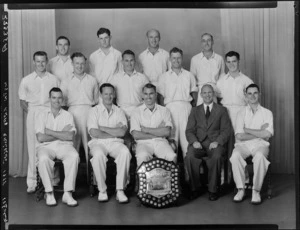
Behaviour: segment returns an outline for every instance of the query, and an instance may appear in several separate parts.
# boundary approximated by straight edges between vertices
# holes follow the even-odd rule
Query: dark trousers
[[[200,178],[200,165],[204,163],[202,158],[206,156],[205,161],[208,171],[208,192],[216,193],[220,182],[221,172],[221,167],[223,162],[223,158],[222,156],[224,152],[224,146],[218,145],[216,149],[209,150],[210,141],[206,140],[201,143],[203,149],[196,149],[191,145],[188,146],[188,150],[185,159],[185,166],[188,172],[189,176],[189,182],[191,190],[194,191],[198,190],[202,184]]]

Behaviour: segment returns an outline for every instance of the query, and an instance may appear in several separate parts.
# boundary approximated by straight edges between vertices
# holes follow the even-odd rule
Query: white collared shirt
[[[84,73],[84,75],[82,79],[81,80],[73,74],[68,80],[64,80],[61,84],[61,89],[63,92],[64,97],[65,101],[65,105],[69,106],[78,105],[91,105],[91,106],[98,103],[99,97],[99,91],[97,82],[95,78],[88,74]]]
[[[204,113],[206,114],[207,107],[209,107],[209,111],[211,112],[212,111],[213,103],[212,101],[212,103],[208,105],[204,103],[203,102],[204,108]]]
[[[219,55],[214,52],[213,52],[212,56],[208,59],[204,56],[203,52],[200,52],[200,53],[192,57],[191,62],[190,68],[190,72],[195,76],[197,83],[198,86],[203,84],[210,83],[215,84],[218,80],[221,75],[225,72],[225,64],[223,58]]]
[[[169,127],[173,128],[173,126],[169,109],[163,106],[156,104],[152,112],[150,109],[148,109],[146,105],[142,103],[142,105],[135,109],[132,114],[131,116],[130,123],[130,134],[133,130],[140,131],[141,131],[141,126],[143,126],[149,128]]]
[[[265,129],[268,131],[273,135],[274,135],[273,121],[273,115],[271,111],[263,107],[259,104],[255,113],[253,113],[251,107],[248,105],[244,108],[239,111],[237,117],[235,134],[240,133],[244,133],[244,126],[245,128],[254,129],[261,129],[262,124],[268,123],[268,127]],[[236,142],[242,142],[238,140],[237,140]]]
[[[55,118],[50,108],[49,108],[45,110],[44,110],[36,115],[35,130],[35,134],[40,133],[44,134],[45,127],[46,128],[47,128],[54,131],[62,131],[67,125],[71,125],[72,127],[70,131],[74,131],[76,134],[76,129],[73,117],[73,115],[67,111],[63,109],[60,110],[56,117]],[[56,142],[66,143],[72,145],[73,145],[73,141],[68,141],[56,140]],[[37,142],[38,146],[45,145],[46,145],[53,142],[45,142],[41,143]]]
[[[232,105],[241,106],[245,106],[246,104],[245,95],[245,91],[246,87],[252,83],[254,82],[248,77],[241,72],[239,72],[239,75],[235,78],[231,76],[229,72],[228,73],[221,76],[217,83],[217,90],[218,96],[222,98],[222,101],[221,101],[224,106],[228,105],[228,106]]]
[[[92,53],[89,58],[89,66],[90,70],[89,71],[90,75],[91,75],[96,78],[99,86],[100,86],[104,83],[110,82],[113,75],[122,70],[123,69],[122,64],[122,53],[111,46],[109,49],[109,53],[107,55],[103,52],[101,48],[100,48]]]
[[[68,55],[67,60],[64,62],[60,56],[58,55],[50,59],[48,66],[50,74],[51,73],[57,77],[60,81],[60,82],[66,79],[72,75],[73,73],[74,67],[73,69],[72,61],[70,57],[70,55]]]
[[[54,87],[59,87],[59,80],[53,75],[48,72],[46,72],[44,77],[39,77],[35,71],[30,74],[22,78],[19,88],[18,95],[19,93],[19,99],[25,101],[29,103],[29,106],[50,106],[49,99],[49,91]]]
[[[114,105],[113,104],[110,113],[108,113],[108,111],[105,106],[102,103],[90,109],[87,121],[87,125],[88,131],[90,134],[90,129],[99,129],[99,126],[103,126],[111,128],[116,128],[119,123],[123,124],[122,125],[127,127],[127,120],[125,114],[123,110]],[[112,138],[114,139],[118,139],[123,140],[120,138]],[[94,138],[91,136],[92,139],[96,139],[98,138]]]
[[[193,100],[192,96],[189,94],[192,92],[197,92],[198,90],[196,83],[195,77],[188,71],[182,68],[180,73],[178,75],[171,69],[162,75],[161,75],[159,79],[157,91],[164,97],[164,103],[167,104],[171,102],[178,101],[184,101],[189,102]]]
[[[163,49],[159,48],[155,54],[153,55],[149,50],[149,48],[148,48],[142,52],[139,56],[138,59],[140,66],[141,70],[140,71],[148,78],[151,83],[156,85],[159,79],[159,77],[169,69],[171,65],[169,59],[169,53]]]
[[[134,70],[133,74],[130,76],[123,71],[118,73],[117,74],[113,76],[111,83],[116,89],[116,97],[117,103],[121,108],[126,107],[133,106],[137,106],[141,104],[143,100],[142,95],[142,88],[143,88],[145,84],[149,83],[148,79],[142,74]]]

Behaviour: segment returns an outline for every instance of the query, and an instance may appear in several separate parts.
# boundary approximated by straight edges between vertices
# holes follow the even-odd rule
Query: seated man
[[[127,121],[124,112],[119,108],[113,104],[113,102],[115,95],[115,90],[114,86],[108,83],[103,83],[100,88],[100,91],[103,102],[92,108],[89,112],[87,123],[88,131],[92,139],[88,144],[92,157],[91,162],[99,190],[98,201],[103,202],[108,200],[107,191],[106,193],[107,187],[105,182],[106,178],[106,168],[107,156],[108,154],[115,159],[115,161],[117,168],[116,187],[117,191],[116,198],[120,203],[124,203],[128,202],[128,199],[124,193],[124,189],[129,181],[129,171],[131,155],[128,149],[124,144],[123,138],[127,130]]]
[[[270,162],[267,160],[269,149],[269,138],[274,134],[273,125],[273,116],[271,111],[261,106],[258,101],[259,99],[259,87],[255,84],[250,84],[246,89],[246,98],[249,104],[239,112],[237,116],[235,136],[236,138],[236,143],[230,160],[232,165],[233,177],[238,191],[233,200],[240,203],[243,199],[245,194],[245,170],[246,164],[245,159],[250,156],[252,156],[253,168],[253,180],[252,197],[251,204],[257,204],[261,203],[260,191]]]
[[[202,163],[202,157],[207,156],[206,164],[208,169],[208,182],[209,200],[213,201],[218,199],[219,196],[218,191],[218,182],[221,176],[222,156],[225,150],[224,145],[228,140],[232,130],[229,116],[227,112],[226,108],[213,102],[214,94],[213,86],[206,84],[201,89],[201,96],[203,100],[202,104],[193,108],[189,117],[186,130],[186,135],[189,145],[187,154],[185,158],[185,165],[189,174],[189,182],[192,193],[190,198],[192,199],[197,198],[201,185],[199,169]]]
[[[156,104],[156,100],[157,96],[156,88],[152,83],[147,83],[143,88],[143,93],[144,103],[134,110],[131,117],[130,124],[130,131],[133,137],[137,142],[136,150],[137,168],[145,161],[151,160],[154,153],[157,157],[170,161],[176,162],[177,157],[169,143],[167,139],[170,135],[172,126],[171,116],[170,111],[165,107]]]
[[[52,182],[54,175],[54,158],[59,159],[63,161],[65,175],[64,186],[64,193],[62,199],[63,202],[70,206],[76,206],[78,202],[72,198],[72,193],[75,189],[75,185],[79,161],[79,155],[73,146],[73,138],[76,132],[73,115],[61,108],[62,107],[63,97],[62,91],[58,88],[54,87],[49,92],[51,108],[38,114],[36,118],[36,123],[35,130],[38,143],[37,148],[38,168],[41,179],[45,189],[46,197],[46,204],[50,206],[56,205],[56,201],[53,192]]]

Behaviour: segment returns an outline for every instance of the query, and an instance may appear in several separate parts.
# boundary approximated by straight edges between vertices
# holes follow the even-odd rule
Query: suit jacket
[[[231,134],[232,130],[231,122],[226,108],[213,102],[213,106],[207,123],[206,120],[204,108],[204,105],[202,104],[196,107],[193,107],[191,112],[189,116],[186,131],[186,137],[189,144],[193,144],[195,141],[199,141],[201,144],[207,137],[211,143],[215,141],[219,143],[217,144],[224,145],[228,141]]]

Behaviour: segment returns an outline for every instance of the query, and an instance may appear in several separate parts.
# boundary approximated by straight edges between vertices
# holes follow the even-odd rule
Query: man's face
[[[176,53],[171,53],[170,57],[170,61],[172,66],[172,68],[181,68],[182,66],[182,55],[178,52]]]
[[[249,104],[257,104],[259,99],[259,92],[257,88],[255,87],[251,87],[250,89],[249,87],[246,93],[246,98]]]
[[[33,63],[36,71],[41,72],[45,72],[46,70],[47,60],[46,56],[35,56]]]
[[[111,105],[113,104],[113,100],[115,96],[114,89],[111,87],[105,87],[102,89],[102,93],[101,93],[104,106],[105,105]]]
[[[213,87],[207,86],[203,86],[201,90],[201,97],[203,98],[203,102],[206,104],[211,104],[213,102],[214,92],[212,88]]]
[[[155,104],[157,95],[154,89],[152,88],[144,88],[143,92],[144,98],[143,96],[145,104],[148,106],[153,106]]]
[[[204,35],[203,37],[202,35],[201,41],[201,45],[203,50],[206,51],[212,51],[213,45],[214,43],[210,35]]]
[[[85,64],[86,62],[84,57],[74,57],[72,61],[74,68],[74,73],[78,75],[82,75],[84,72],[85,68]]]
[[[56,49],[59,55],[64,56],[68,55],[69,51],[69,46],[70,48],[68,41],[65,39],[62,39],[58,40],[56,47]]]
[[[135,57],[133,55],[129,54],[125,54],[123,57],[122,61],[124,70],[126,72],[132,72],[134,70],[135,62]]]
[[[149,32],[147,37],[148,39],[148,46],[152,48],[158,48],[160,39],[159,33],[156,31],[153,30]]]
[[[111,36],[110,36],[106,33],[102,33],[104,34],[100,34],[98,37],[101,49],[102,48],[109,48],[110,46]]]
[[[226,65],[230,72],[234,72],[239,71],[239,61],[236,56],[231,56],[230,58],[229,55],[226,59]]]
[[[50,96],[50,100],[51,106],[52,108],[57,109],[59,110],[62,106],[63,98],[63,96],[61,92],[54,92],[52,91]]]

